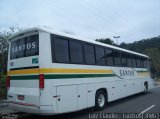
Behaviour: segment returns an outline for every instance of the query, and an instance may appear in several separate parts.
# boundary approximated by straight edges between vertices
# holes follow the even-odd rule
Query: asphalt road
[[[65,114],[53,116],[42,116],[32,115],[28,116],[25,118],[23,116],[23,119],[38,118],[41,119],[86,119],[91,118],[93,119],[93,116],[100,116],[96,114],[105,113],[103,114],[110,113],[135,113],[139,114],[144,113],[160,113],[160,85],[157,85],[154,89],[150,90],[148,94],[144,95],[140,94],[138,94],[125,98],[115,101],[108,103],[105,109],[101,111],[95,111],[91,108],[92,109],[88,109],[77,112]],[[103,117],[101,118],[105,118],[107,117]],[[160,119],[160,117],[158,117],[159,119]]]
[[[96,117],[99,117],[100,119],[100,114],[112,113],[116,113],[120,114],[125,113],[134,113],[138,114],[149,113],[160,113],[160,85],[157,85],[154,89],[150,90],[148,94],[144,95],[140,94],[137,94],[132,96],[108,103],[105,109],[101,111],[94,111],[93,108],[89,109],[87,109],[80,111],[72,113],[65,114],[52,116],[46,116],[28,115],[28,114],[24,116],[22,114],[22,118],[20,115],[19,117],[21,119],[33,119],[31,118],[38,119],[90,119],[96,119]],[[104,119],[109,119],[104,116],[103,118],[101,114],[101,118]],[[160,117],[157,117],[153,119],[160,119]],[[158,115],[160,116],[160,114]]]

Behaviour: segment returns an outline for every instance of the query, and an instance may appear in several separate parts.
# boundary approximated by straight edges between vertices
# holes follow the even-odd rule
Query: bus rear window
[[[14,59],[25,57],[38,55],[39,53],[39,35],[37,34],[35,35],[33,35],[22,38],[16,40],[11,42],[10,54],[10,58],[11,60]]]

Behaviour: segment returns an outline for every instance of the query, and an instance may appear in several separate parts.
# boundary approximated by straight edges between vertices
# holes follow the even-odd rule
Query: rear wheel
[[[104,90],[100,90],[98,91],[97,92],[95,98],[95,110],[100,110],[104,109],[107,101],[106,97],[107,99],[106,92],[102,91]]]

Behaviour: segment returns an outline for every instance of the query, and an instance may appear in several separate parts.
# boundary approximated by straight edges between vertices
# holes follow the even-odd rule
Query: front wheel
[[[99,90],[96,94],[95,99],[95,110],[100,110],[104,109],[107,101],[106,97],[107,98],[106,94],[103,90]]]

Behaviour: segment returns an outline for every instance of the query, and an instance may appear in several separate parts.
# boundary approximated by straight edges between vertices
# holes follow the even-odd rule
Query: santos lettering
[[[22,38],[16,40],[11,42],[11,50],[10,50],[11,52],[10,59],[15,59],[25,57],[37,55],[39,54],[39,39],[38,41],[39,37],[37,33],[36,35],[33,35]]]
[[[18,52],[23,50],[23,51],[27,49],[28,50],[36,48],[36,42],[31,42],[33,43],[22,44],[18,46],[14,47],[12,47],[12,53]]]
[[[132,70],[120,70],[120,76],[134,76],[134,71]]]

